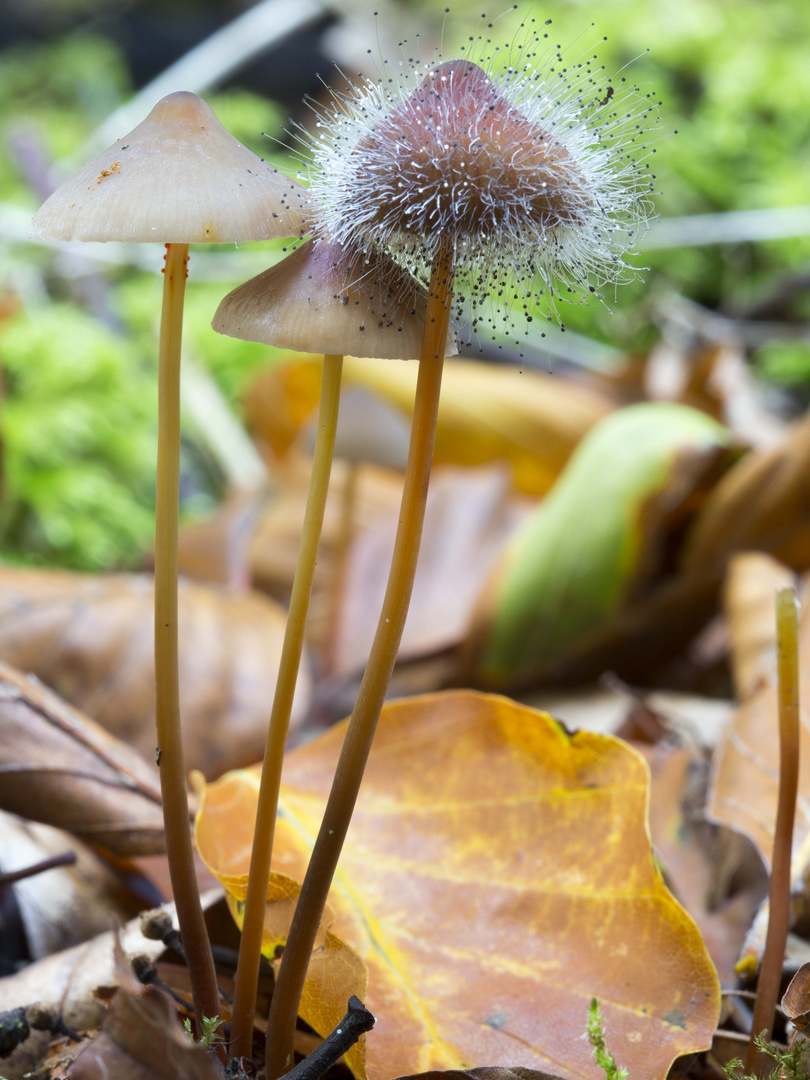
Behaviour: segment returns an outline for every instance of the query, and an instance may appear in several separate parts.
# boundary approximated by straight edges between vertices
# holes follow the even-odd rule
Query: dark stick
[[[362,1034],[371,1030],[375,1023],[375,1018],[357,997],[353,995],[349,999],[347,1012],[338,1026],[321,1044],[296,1066],[285,1074],[282,1080],[319,1080],[358,1040]]]
[[[68,851],[48,858],[30,866],[19,870],[0,873],[0,886],[11,884],[59,867],[76,864],[77,859],[76,852]]]

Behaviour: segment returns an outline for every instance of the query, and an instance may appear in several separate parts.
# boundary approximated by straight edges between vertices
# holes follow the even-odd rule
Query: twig
[[[66,851],[19,870],[0,873],[0,886],[11,884],[59,867],[76,864],[77,856],[74,851]]]
[[[372,1030],[376,1019],[354,994],[349,1000],[347,1012],[336,1029],[313,1051],[301,1062],[283,1076],[281,1080],[318,1080],[358,1041],[362,1034]]]

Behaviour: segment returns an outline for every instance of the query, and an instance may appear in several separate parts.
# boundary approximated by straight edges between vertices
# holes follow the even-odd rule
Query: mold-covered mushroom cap
[[[309,240],[276,265],[238,287],[222,300],[212,323],[214,330],[229,336],[307,353],[342,354],[371,358],[414,359],[419,357],[427,306],[427,293],[388,258],[377,254],[348,253],[346,249],[321,240]],[[453,329],[448,330],[447,356],[457,353]]]
[[[192,92],[176,92],[162,99],[142,123],[75,173],[51,195],[33,219],[30,236],[52,239],[94,241],[126,240],[183,243],[232,242],[304,235],[308,190],[248,150],[221,125],[210,106]]]

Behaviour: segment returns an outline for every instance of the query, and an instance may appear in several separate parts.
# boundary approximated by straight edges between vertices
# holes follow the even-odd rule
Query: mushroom
[[[232,1011],[231,1052],[238,1056],[251,1046],[266,899],[283,757],[300,658],[334,450],[344,352],[372,357],[409,359],[419,355],[428,299],[424,291],[383,254],[370,254],[311,239],[273,267],[237,288],[222,300],[211,325],[220,333],[302,352],[324,353],[324,372],[310,484],[262,770]],[[446,326],[441,348],[452,355],[456,351],[454,334]]]
[[[163,242],[166,248],[159,356],[159,407],[155,563],[155,643],[157,739],[168,861],[180,928],[188,964],[197,1021],[220,1014],[219,999],[211,952],[199,900],[188,817],[188,805],[179,711],[177,617],[177,552],[180,421],[179,388],[183,304],[189,243],[234,242],[304,234],[307,191],[248,150],[222,127],[209,105],[191,92],[176,92],[162,99],[142,123],[84,166],[51,195],[33,219],[30,236],[57,240]]]
[[[564,70],[537,71],[533,50],[540,43],[530,29],[525,38],[508,46],[509,68],[498,62],[499,47],[481,58],[487,69],[466,58],[436,64],[400,65],[400,75],[362,81],[334,97],[334,105],[320,114],[316,134],[312,136],[311,190],[320,207],[317,228],[330,242],[387,254],[428,286],[411,440],[394,553],[379,622],[284,950],[268,1017],[266,1071],[268,1080],[276,1080],[293,1065],[293,1031],[312,948],[348,828],[399,647],[413,587],[428,488],[451,303],[467,294],[472,302],[473,328],[482,328],[481,314],[491,303],[493,320],[511,299],[522,302],[530,322],[530,302],[561,280],[568,293],[594,291],[600,283],[619,280],[626,267],[622,256],[645,217],[649,178],[628,152],[641,130],[638,120],[655,107],[646,99],[635,105],[602,109],[589,89],[594,83],[589,60]]]

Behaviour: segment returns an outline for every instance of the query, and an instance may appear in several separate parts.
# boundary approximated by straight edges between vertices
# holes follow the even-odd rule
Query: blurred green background
[[[36,245],[27,241],[29,219],[48,193],[77,166],[141,120],[159,97],[173,89],[194,89],[210,101],[223,124],[253,150],[295,171],[284,126],[312,117],[303,97],[325,98],[324,85],[363,70],[373,75],[380,57],[430,56],[437,45],[448,58],[478,29],[482,9],[423,2],[329,4],[314,0],[276,0],[271,4],[179,2],[172,5],[96,0],[6,0],[0,11],[0,248],[0,375],[2,379],[0,549],[3,560],[91,569],[138,566],[151,539],[156,429],[156,332],[161,290],[161,248],[149,245]],[[760,379],[786,388],[795,409],[810,401],[810,353],[807,328],[810,273],[810,138],[808,134],[810,5],[795,0],[590,0],[490,9],[496,40],[508,41],[522,17],[552,18],[551,38],[573,57],[606,34],[598,53],[608,75],[632,61],[628,75],[662,100],[655,164],[659,224],[634,262],[650,269],[603,303],[565,310],[565,341],[531,341],[525,363],[610,365],[618,350],[644,351],[666,331],[676,309],[736,334]],[[213,334],[209,322],[222,295],[277,257],[278,244],[192,250],[183,355],[195,394],[186,406],[181,495],[187,519],[211,512],[238,467],[214,440],[202,399],[239,414],[241,394],[272,351]],[[752,212],[695,224],[683,217]],[[137,95],[130,118],[107,119]],[[168,83],[151,85],[169,69]]]

